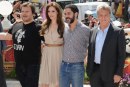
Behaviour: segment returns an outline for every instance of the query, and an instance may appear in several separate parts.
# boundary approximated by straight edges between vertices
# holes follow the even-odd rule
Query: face
[[[71,10],[70,8],[66,8],[64,11],[65,21],[69,24],[73,23],[75,19],[75,15]]]
[[[33,15],[31,8],[32,7],[22,7],[21,11],[21,15],[23,22],[32,22],[33,20],[34,13]]]
[[[88,15],[88,20],[92,20],[93,17],[90,15]]]
[[[98,13],[98,19],[100,23],[100,26],[105,27],[107,27],[109,25],[110,21],[110,12],[108,10],[100,9]]]
[[[21,16],[20,12],[15,12],[11,15],[16,19],[17,19],[21,17],[20,14]]]
[[[56,9],[55,8],[51,6],[52,7],[49,7],[48,11],[48,15],[51,20],[56,20],[57,18],[58,13]]]

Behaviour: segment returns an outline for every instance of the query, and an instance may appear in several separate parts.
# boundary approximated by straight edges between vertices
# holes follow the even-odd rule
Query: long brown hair
[[[48,11],[49,7],[54,7],[58,13],[57,16],[57,20],[58,28],[57,32],[59,33],[61,39],[63,36],[65,26],[63,20],[62,9],[59,4],[55,3],[57,2],[52,2],[48,4],[46,8],[46,19],[43,23],[42,25],[42,29],[40,30],[40,34],[42,37],[45,33],[45,32],[48,28],[51,22],[51,20],[48,15]]]

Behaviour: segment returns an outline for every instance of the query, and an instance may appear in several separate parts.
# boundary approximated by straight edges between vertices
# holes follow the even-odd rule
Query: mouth
[[[70,19],[71,18],[66,18],[66,22],[67,20],[69,23]]]
[[[28,16],[23,16],[23,18],[26,18]]]
[[[53,18],[55,16],[50,16],[48,17]]]

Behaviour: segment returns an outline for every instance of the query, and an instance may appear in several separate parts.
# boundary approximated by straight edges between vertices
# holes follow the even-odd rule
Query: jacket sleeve
[[[117,68],[116,75],[122,76],[123,74],[124,63],[126,56],[126,48],[125,37],[124,30],[123,29],[119,31],[118,42],[117,49],[118,53],[118,57]]]
[[[90,77],[90,66],[89,68],[90,64],[91,52],[91,39],[92,31],[90,31],[89,41],[88,50],[87,65],[86,68],[87,75]]]

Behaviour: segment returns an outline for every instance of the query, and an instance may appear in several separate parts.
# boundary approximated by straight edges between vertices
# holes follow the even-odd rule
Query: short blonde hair
[[[96,10],[97,12],[97,16],[99,12],[101,10],[105,10],[109,11],[110,15],[111,13],[111,7],[107,4],[100,4],[102,5],[98,5]]]

